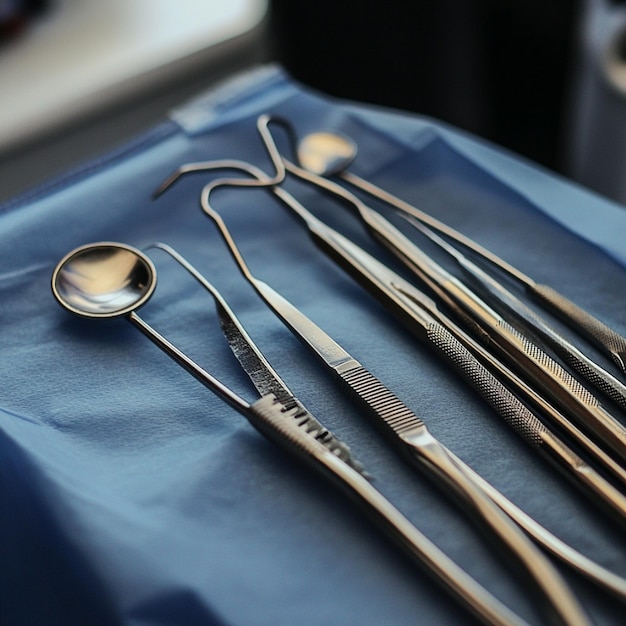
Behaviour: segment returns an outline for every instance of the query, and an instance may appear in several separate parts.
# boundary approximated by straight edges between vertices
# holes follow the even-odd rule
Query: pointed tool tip
[[[152,199],[155,200],[174,184],[181,174],[181,170],[178,170],[172,174],[168,177],[156,188],[152,194]]]
[[[168,178],[168,180],[162,183],[152,192],[151,196],[152,200],[155,200],[163,194],[170,185],[171,184],[169,180]]]

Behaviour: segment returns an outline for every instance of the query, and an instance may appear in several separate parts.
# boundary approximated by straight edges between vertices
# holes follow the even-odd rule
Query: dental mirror
[[[101,242],[79,247],[67,254],[57,265],[52,276],[52,290],[55,297],[63,308],[82,317],[102,319],[125,317],[148,338],[199,381],[216,393],[229,404],[246,416],[250,405],[202,368],[138,316],[134,311],[149,300],[156,286],[157,272],[151,260],[140,250],[121,243]]]
[[[357,146],[352,140],[345,136],[328,132],[315,132],[304,137],[297,147],[298,162],[307,170],[321,176],[331,176],[344,170],[355,159],[357,152]]]
[[[123,316],[140,307],[150,298],[156,286],[156,271],[151,260],[138,250],[123,244],[104,242],[80,247],[72,251],[61,260],[53,273],[52,282],[53,294],[62,306],[73,313],[90,318],[111,318]]]

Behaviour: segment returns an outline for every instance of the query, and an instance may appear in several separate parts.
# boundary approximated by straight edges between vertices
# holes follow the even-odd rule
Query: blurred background
[[[415,111],[444,120],[553,166],[559,161],[557,137],[561,132],[565,93],[572,70],[575,34],[579,7],[574,0],[446,0],[407,3],[399,1],[357,3],[325,0],[309,3],[274,0],[274,26],[279,58],[294,75],[323,90],[346,97]],[[324,19],[327,14],[333,14],[333,20]]]
[[[615,0],[417,0],[409,3],[398,0],[317,0],[313,3],[283,0],[180,0],[175,3],[156,0],[31,0],[0,1],[0,199],[8,197],[159,122],[173,106],[231,74],[270,60],[280,62],[296,79],[330,95],[410,111],[439,119],[486,139],[625,204],[626,200],[626,107],[626,3]]]

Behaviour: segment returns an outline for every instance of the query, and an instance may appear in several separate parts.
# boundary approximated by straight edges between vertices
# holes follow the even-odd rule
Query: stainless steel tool
[[[587,356],[552,327],[549,322],[524,303],[521,299],[477,265],[466,256],[425,225],[412,217],[405,217],[413,226],[454,259],[481,291],[481,296],[502,313],[510,315],[523,332],[533,334],[539,337],[576,372],[603,395],[621,407],[626,409],[626,386],[609,372]]]
[[[262,366],[265,382],[259,383],[258,377],[250,376],[262,389],[268,384],[286,398],[284,403],[271,390],[251,405],[203,369],[138,316],[135,309],[148,301],[156,286],[156,270],[151,260],[136,248],[112,242],[103,242],[80,247],[67,254],[58,264],[52,276],[52,290],[59,303],[72,313],[91,318],[125,317],[147,337],[197,379],[245,417],[263,434],[318,471],[329,477],[365,508],[368,513],[407,554],[424,567],[468,609],[486,624],[508,625],[525,623],[451,560],[431,542],[378,491],[365,477],[346,446],[324,428],[291,393],[260,352],[219,293],[204,279],[203,283],[214,297],[219,318],[242,364]],[[569,597],[574,604],[568,614],[573,620],[565,623],[589,624],[575,598]]]
[[[147,337],[202,383],[248,419],[255,428],[318,471],[331,478],[353,498],[361,504],[376,523],[410,555],[484,623],[502,626],[525,623],[452,561],[432,543],[378,491],[371,484],[363,475],[346,447],[320,425],[289,391],[251,340],[219,293],[203,279],[215,299],[218,315],[242,363],[260,365],[263,370],[263,381],[253,374],[252,380],[264,390],[267,384],[288,396],[285,403],[270,391],[251,405],[188,357],[137,315],[135,309],[148,301],[156,287],[156,271],[150,259],[139,250],[122,244],[103,242],[80,247],[67,254],[55,268],[52,278],[53,293],[60,304],[72,313],[91,318],[125,317]],[[552,593],[558,600],[565,624],[590,624],[583,610],[565,585],[561,584]]]
[[[538,283],[528,276],[470,238],[414,206],[346,169],[356,156],[358,146],[350,139],[337,133],[319,132],[307,136],[298,144],[298,158],[307,170],[320,175],[329,176],[336,175],[344,181],[391,206],[406,215],[411,216],[469,250],[488,263],[506,274],[520,285],[531,298],[558,317],[612,358],[622,372],[626,372],[626,338],[603,322],[568,299],[550,286]]]
[[[317,244],[349,272],[400,318],[418,337],[431,343],[432,339],[424,335],[420,316],[413,309],[418,308],[438,320],[467,348],[517,392],[530,401],[558,425],[564,428],[593,459],[621,481],[626,481],[626,470],[570,421],[566,415],[555,407],[481,345],[440,312],[432,300],[408,283],[398,277],[395,283],[387,267],[380,265],[380,280],[376,278],[375,273],[361,268],[348,253],[342,252],[341,244],[336,244],[333,252],[333,232],[339,238],[345,239],[311,214],[282,188],[275,186],[273,190],[300,218]],[[619,514],[620,520],[624,518],[624,496],[595,471],[577,455],[561,442],[556,446],[545,443],[540,448],[544,453],[551,447],[550,458],[559,458],[559,467],[566,466],[579,483],[590,489],[593,494]],[[170,176],[155,192],[156,197],[182,175],[228,167],[238,169],[257,179],[260,186],[270,186],[285,173],[285,161],[279,158],[276,164],[276,176],[269,178],[260,170],[244,161],[218,160],[185,164]],[[499,396],[492,393],[491,384],[483,387],[475,386],[483,396],[510,425],[519,430],[516,409],[511,411],[506,403],[497,402]],[[265,114],[257,119],[257,127],[272,159],[279,155],[268,127],[273,118]],[[203,207],[207,205],[213,183],[203,189],[200,202]],[[533,433],[521,428],[521,432],[534,446],[539,442]],[[239,185],[239,178],[231,183]],[[340,188],[346,194],[352,194]]]
[[[560,614],[565,615],[562,592],[563,582],[557,572],[515,524],[474,481],[431,433],[422,419],[418,417],[357,361],[298,311],[267,284],[253,277],[243,259],[220,215],[210,209],[210,215],[217,225],[235,257],[242,272],[255,289],[285,323],[289,325],[331,368],[355,398],[373,414],[404,453],[428,476],[444,487],[448,494],[455,496],[463,512],[472,514],[488,533],[507,549],[511,556],[520,562],[539,590]],[[210,292],[210,286],[193,268],[188,268]]]
[[[217,226],[241,272],[267,304],[284,322],[322,361],[343,383],[353,397],[361,402],[385,428],[392,439],[411,460],[422,463],[429,458],[420,454],[418,443],[410,434],[412,428],[426,431],[425,425],[406,406],[323,331],[268,285],[252,274],[226,225],[218,212],[211,207],[210,194],[213,189],[225,184],[238,185],[238,180],[217,180],[203,188],[201,206]],[[485,395],[487,400],[524,436],[538,447],[554,448],[552,453],[562,461],[583,469],[581,474],[593,476],[592,481],[600,477],[554,437],[550,436],[528,409],[490,376],[438,323],[425,312],[419,318],[427,335],[431,333],[430,341],[460,368]],[[479,477],[448,450],[443,451],[474,481],[478,483],[502,509],[540,544],[581,573],[622,599],[626,599],[626,582],[577,553],[527,516],[501,494]],[[160,187],[161,193],[182,174],[209,169],[221,169],[221,160],[187,165],[167,180],[169,184]],[[416,316],[416,304],[395,290],[393,273],[388,273],[387,296],[404,302],[406,316]],[[259,179],[259,184],[264,185],[269,180],[255,167],[241,161],[241,168]],[[622,514],[626,514],[626,507],[623,496],[604,481],[603,486],[622,503],[617,506]],[[362,269],[367,277],[367,254],[360,251],[366,261]],[[284,190],[273,189],[278,194],[285,200]],[[384,279],[381,275],[378,281],[384,292]]]
[[[565,369],[513,327],[501,316],[456,278],[422,251],[407,237],[379,213],[369,207],[353,194],[340,185],[305,170],[283,158],[283,162],[287,171],[349,203],[370,233],[398,258],[467,326],[488,342],[489,348],[497,351],[501,358],[509,362],[555,403],[561,407],[565,414],[575,420],[579,427],[598,439],[622,462],[626,462],[626,428],[601,404],[597,398],[568,373]]]

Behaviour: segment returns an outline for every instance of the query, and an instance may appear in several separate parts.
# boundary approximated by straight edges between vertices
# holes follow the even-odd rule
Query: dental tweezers
[[[337,175],[351,185],[382,201],[402,213],[419,221],[470,251],[517,282],[533,300],[551,312],[595,345],[612,359],[622,372],[626,372],[626,338],[550,286],[539,283],[479,244],[475,241],[437,219],[396,196],[351,172],[345,170]]]
[[[371,484],[345,444],[325,429],[291,393],[257,348],[219,293],[204,282],[205,287],[210,290],[216,302],[217,313],[228,340],[244,369],[261,366],[263,370],[263,381],[251,374],[252,381],[259,386],[261,397],[252,403],[246,401],[180,350],[133,311],[125,317],[151,341],[195,378],[242,415],[261,433],[334,482],[362,506],[371,518],[399,545],[403,552],[424,568],[458,600],[484,623],[496,626],[525,626],[525,622],[490,593],[431,542],[377,490]],[[570,612],[573,624],[590,624],[572,596],[573,605]]]
[[[426,428],[418,417],[331,338],[268,285],[252,275],[229,231],[218,213],[211,208],[209,198],[211,189],[226,183],[240,185],[241,179],[233,181],[216,181],[203,189],[201,202],[203,209],[216,224],[240,270],[261,297],[283,321],[322,361],[341,381],[352,397],[360,401],[384,425],[394,441],[410,460],[422,464],[429,458],[420,453],[417,433],[427,434]],[[463,354],[463,348],[452,338],[448,338],[444,329],[432,319],[433,343],[456,363],[486,395],[488,401],[507,416],[514,427],[537,446],[550,445],[549,435],[542,439],[545,430],[523,404],[500,386],[493,386],[490,375],[472,358]],[[622,599],[626,599],[626,582],[579,554],[540,526],[444,448],[441,452],[449,458],[488,494],[503,510],[540,544],[581,573]],[[200,170],[221,168],[221,161],[185,165],[168,179],[168,184],[159,188],[161,193],[182,174]],[[262,179],[258,184],[268,183],[261,171],[241,161],[238,168]],[[562,460],[571,460],[570,455],[562,455]],[[566,448],[556,445],[561,452]],[[439,336],[441,343],[435,341]]]
[[[148,246],[163,250],[185,268],[213,297],[222,331],[233,353],[252,382],[262,396],[245,415],[260,432],[330,478],[364,506],[368,513],[404,550],[408,555],[413,557],[461,600],[463,604],[485,623],[504,626],[510,623],[522,626],[526,623],[503,605],[433,544],[383,496],[372,485],[366,477],[360,463],[354,460],[349,449],[319,424],[289,389],[258,348],[218,290],[193,266],[171,247],[161,243]],[[587,618],[568,588],[558,579],[550,581],[557,584],[556,593],[566,610],[563,623],[587,624]],[[185,359],[184,366],[203,382],[202,372],[189,359]]]
[[[289,172],[306,181],[326,190],[349,203],[356,209],[358,216],[369,232],[401,261],[416,276],[468,327],[488,342],[489,347],[497,350],[501,357],[510,362],[527,377],[583,429],[603,442],[620,461],[626,461],[626,428],[600,403],[596,397],[547,354],[518,331],[459,280],[428,256],[383,216],[366,205],[350,192],[335,183],[301,168],[283,158],[284,165]]]

